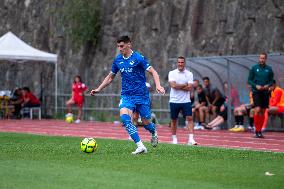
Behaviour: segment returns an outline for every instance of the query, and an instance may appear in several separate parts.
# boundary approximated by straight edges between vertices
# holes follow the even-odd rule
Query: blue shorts
[[[185,103],[171,103],[170,101],[170,109],[171,119],[175,120],[176,119],[178,118],[178,115],[181,110],[182,112],[184,117],[185,116],[192,116],[192,109],[191,102]]]
[[[143,97],[125,96],[121,96],[120,102],[119,105],[119,109],[124,108],[126,108],[136,112],[138,112],[141,117],[142,118],[147,119],[151,119],[151,110],[150,99],[147,95],[147,97]]]

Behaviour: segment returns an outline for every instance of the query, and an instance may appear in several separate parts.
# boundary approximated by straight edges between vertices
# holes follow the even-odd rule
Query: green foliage
[[[65,119],[65,112],[57,112],[57,114],[54,113],[52,117],[54,119]]]
[[[103,111],[93,111],[92,114],[96,121],[105,122],[112,122],[116,120],[115,118],[116,117],[112,115],[111,112]],[[118,114],[117,111],[116,114]]]
[[[62,8],[62,14],[60,18],[68,35],[70,36],[75,46],[80,46],[86,43],[91,43],[95,45],[97,41],[100,29],[100,7],[99,0],[66,0],[64,5]]]
[[[24,134],[0,133],[0,189],[13,188],[21,189],[25,188],[34,189],[59,188],[64,189],[79,188],[126,189],[131,188],[142,189],[161,188],[165,189],[186,188],[208,188],[212,189],[229,188],[239,189],[283,188],[284,166],[283,161],[284,153],[259,152],[255,151],[200,147],[192,147],[184,145],[159,144],[158,148],[152,148],[149,143],[145,143],[148,149],[148,154],[135,156],[131,155],[136,146],[132,141],[125,141],[101,139],[96,139],[99,147],[97,152],[90,154],[83,153],[80,149],[80,143],[83,138],[71,137],[53,137]],[[265,176],[265,172],[270,172],[276,174],[273,176]]]

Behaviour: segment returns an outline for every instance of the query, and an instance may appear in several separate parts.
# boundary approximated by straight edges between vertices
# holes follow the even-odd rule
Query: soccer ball
[[[93,138],[84,138],[82,141],[80,146],[82,151],[87,153],[91,153],[97,150],[98,146],[96,142]]]
[[[68,123],[72,123],[74,121],[73,114],[67,114],[65,118],[65,121]]]

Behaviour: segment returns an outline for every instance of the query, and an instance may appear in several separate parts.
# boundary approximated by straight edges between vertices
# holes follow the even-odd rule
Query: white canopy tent
[[[24,60],[43,61],[55,64],[55,111],[57,114],[57,61],[57,55],[38,50],[29,45],[20,39],[15,35],[11,32],[8,32],[0,38],[0,60]]]

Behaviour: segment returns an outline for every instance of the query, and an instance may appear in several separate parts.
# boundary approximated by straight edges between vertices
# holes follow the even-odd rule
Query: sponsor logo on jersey
[[[133,71],[132,68],[124,68],[120,69],[121,74],[122,73],[124,72],[131,73]]]

